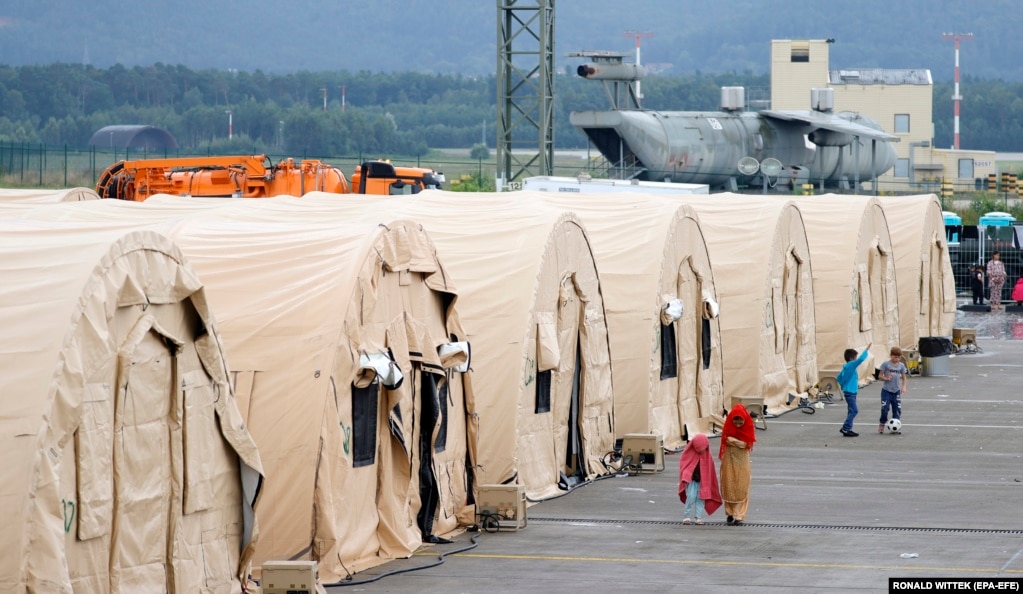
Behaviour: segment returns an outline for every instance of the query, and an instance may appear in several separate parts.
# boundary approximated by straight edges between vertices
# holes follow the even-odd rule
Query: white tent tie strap
[[[360,368],[358,372],[357,385],[364,383],[367,387],[370,383],[378,381],[390,391],[399,388],[403,380],[403,375],[399,367],[389,354],[382,353],[364,353],[360,355]]]
[[[468,341],[460,341],[442,344],[438,346],[438,353],[441,359],[442,365],[445,369],[452,369],[457,372],[465,373],[469,370],[471,362],[471,355],[470,346]]]
[[[719,316],[720,306],[716,299],[706,291],[704,291],[702,296],[703,308],[703,319],[715,319]]]
[[[678,320],[683,316],[684,308],[682,301],[677,298],[673,298],[663,306],[661,316],[661,321],[663,325],[668,325]]]

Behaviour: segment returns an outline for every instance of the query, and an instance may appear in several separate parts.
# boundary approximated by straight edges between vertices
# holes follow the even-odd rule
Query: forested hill
[[[145,123],[169,129],[185,152],[265,152],[273,148],[293,154],[327,156],[359,153],[421,155],[430,148],[465,148],[481,142],[495,147],[496,77],[407,72],[385,73],[334,71],[275,74],[192,69],[166,65],[99,68],[74,64],[52,64],[43,66],[0,67],[0,144],[9,143],[86,148],[95,132],[106,125]],[[1023,127],[1023,82],[966,79],[962,148],[1020,152]],[[717,110],[721,86],[742,86],[763,95],[770,83],[768,74],[685,74],[652,76],[643,83],[644,107],[662,110]],[[571,74],[557,75],[554,108],[555,139],[557,148],[585,148],[587,139],[569,124],[569,111],[606,108],[608,101],[600,85]],[[933,90],[935,146],[950,146],[952,139],[952,82],[937,82]],[[339,88],[347,87],[346,103],[341,104]],[[324,110],[322,89],[330,90]]]
[[[113,66],[183,65],[193,69],[231,69],[283,73],[303,71],[408,72],[489,75],[495,72],[497,7],[495,0],[293,0],[284,3],[265,0],[133,0],[129,2],[83,2],[79,0],[36,0],[0,3],[0,63],[14,66],[58,63],[87,63],[103,69]],[[552,0],[555,7],[555,52],[558,66],[570,65],[565,53],[582,50],[633,50],[635,43],[624,31],[650,32],[642,46],[643,63],[665,68],[665,74],[768,72],[771,39],[835,39],[830,62],[834,68],[928,68],[938,81],[953,79],[953,43],[942,39],[942,32],[974,34],[973,38],[962,44],[961,67],[964,75],[1023,82],[1023,35],[1019,35],[1019,1],[881,0]],[[518,5],[535,5],[536,0],[518,0]]]

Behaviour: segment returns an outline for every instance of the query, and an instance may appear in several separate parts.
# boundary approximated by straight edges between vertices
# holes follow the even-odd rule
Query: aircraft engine
[[[853,143],[853,136],[849,134],[830,130],[819,129],[812,132],[808,135],[809,141],[818,146],[845,146]]]
[[[644,69],[636,64],[624,63],[586,63],[577,67],[577,75],[584,78],[592,80],[637,81],[641,80],[644,75]]]

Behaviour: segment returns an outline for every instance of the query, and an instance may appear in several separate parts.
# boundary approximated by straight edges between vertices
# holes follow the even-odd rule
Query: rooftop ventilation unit
[[[825,112],[830,112],[834,110],[834,90],[831,88],[811,88],[811,108],[816,111]]]
[[[721,109],[724,111],[740,111],[744,109],[745,105],[745,98],[744,87],[721,87]]]

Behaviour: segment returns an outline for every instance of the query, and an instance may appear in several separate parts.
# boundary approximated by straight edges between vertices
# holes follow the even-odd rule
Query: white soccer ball
[[[897,432],[901,430],[902,422],[898,419],[892,418],[885,424],[889,431],[893,432]]]

